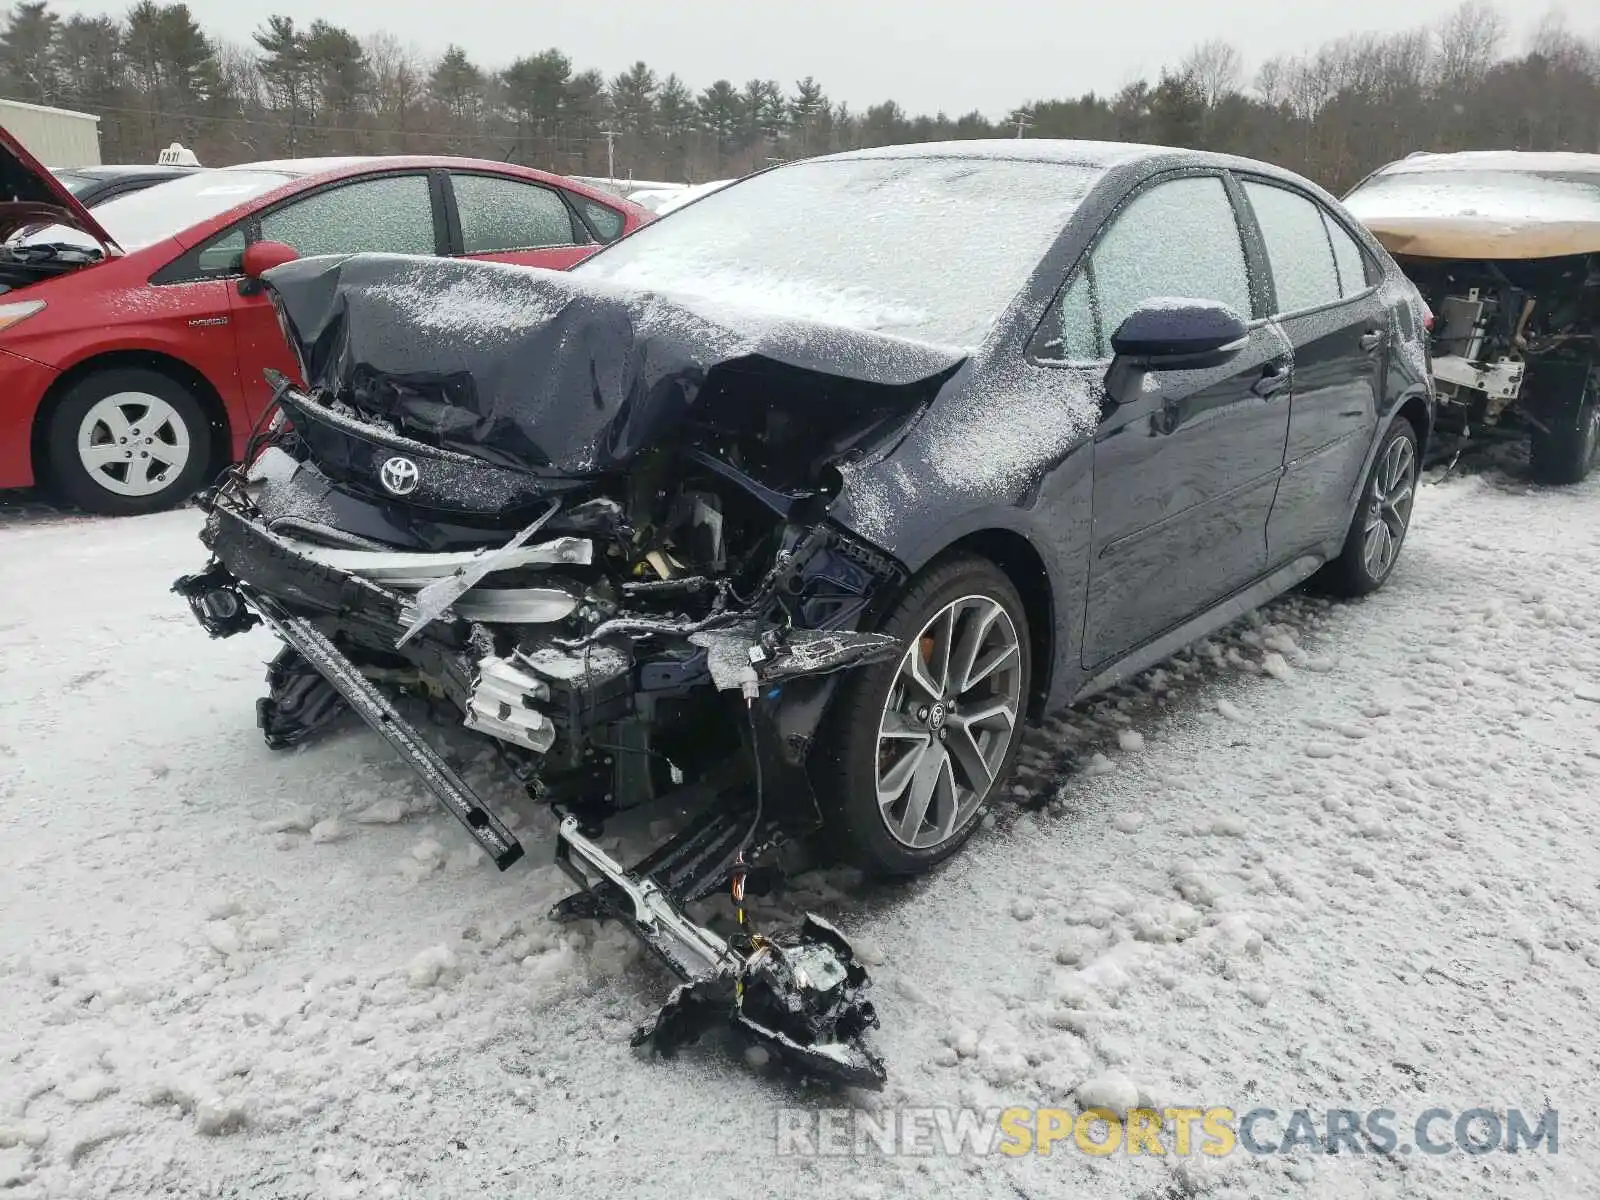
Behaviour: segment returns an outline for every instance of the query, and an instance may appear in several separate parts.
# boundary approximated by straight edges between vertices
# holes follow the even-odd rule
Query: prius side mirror
[[[241,260],[241,272],[244,277],[240,285],[240,294],[251,295],[258,293],[261,287],[260,280],[264,273],[276,267],[295,260],[299,257],[297,251],[287,244],[271,241],[258,241],[251,244],[244,250]]]

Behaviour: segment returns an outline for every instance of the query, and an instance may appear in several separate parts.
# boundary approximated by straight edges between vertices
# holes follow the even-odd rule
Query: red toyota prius
[[[247,272],[297,255],[372,252],[468,257],[561,269],[652,218],[645,209],[565,178],[509,164],[444,157],[329,158],[257,163],[197,173],[87,210],[4,130],[0,128],[0,489],[42,485],[87,509],[110,514],[144,513],[179,502],[239,453],[270,398],[263,369],[298,374],[273,309]]]

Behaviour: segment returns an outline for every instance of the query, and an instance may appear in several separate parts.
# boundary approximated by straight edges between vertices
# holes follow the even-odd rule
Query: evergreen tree
[[[16,99],[38,103],[51,103],[59,97],[60,81],[57,66],[57,40],[61,19],[48,9],[47,0],[23,0],[12,7],[4,32],[0,32],[0,91]]]
[[[299,153],[305,124],[313,114],[311,73],[305,34],[296,29],[292,17],[271,15],[264,28],[258,29],[252,38],[262,52],[257,67],[266,87],[270,105],[287,118],[287,149],[290,154]]]
[[[471,61],[460,46],[451,44],[430,74],[427,87],[431,100],[458,122],[470,122],[478,117],[483,102],[484,78],[482,71]]]

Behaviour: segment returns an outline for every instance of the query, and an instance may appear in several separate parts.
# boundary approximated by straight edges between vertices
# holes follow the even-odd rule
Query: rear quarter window
[[[568,193],[577,209],[602,243],[608,243],[616,240],[623,232],[625,225],[625,218],[623,213],[592,199],[572,193]]]

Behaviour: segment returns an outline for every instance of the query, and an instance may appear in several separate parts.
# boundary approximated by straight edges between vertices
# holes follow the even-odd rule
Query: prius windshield
[[[275,171],[221,170],[185,176],[113,199],[94,209],[94,217],[120,246],[130,253],[165,239],[249,201],[297,178],[291,174]],[[29,243],[69,243],[95,244],[84,233],[62,226],[30,229],[23,240]]]
[[[781,318],[795,318],[876,331],[965,350],[981,343],[1102,173],[1099,167],[1015,160],[931,157],[816,160],[775,169],[723,188],[639,230],[575,268],[575,274]]]

